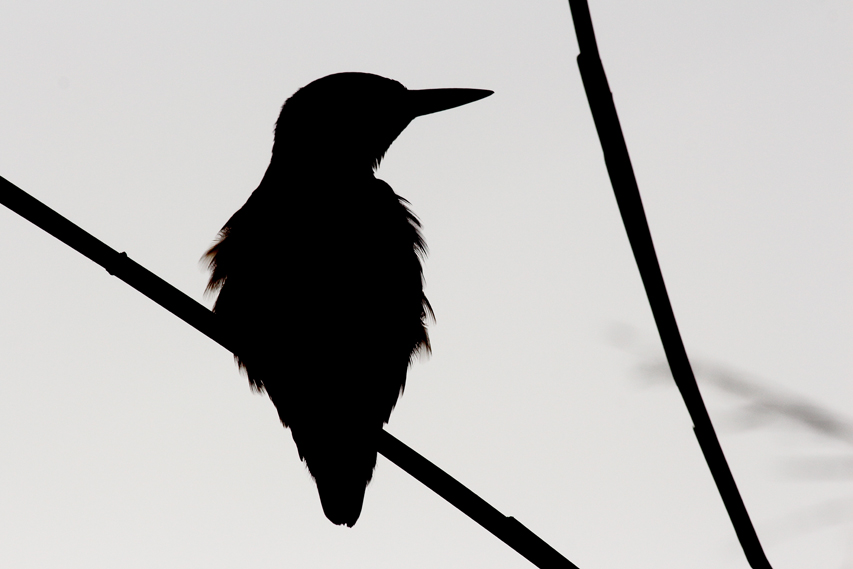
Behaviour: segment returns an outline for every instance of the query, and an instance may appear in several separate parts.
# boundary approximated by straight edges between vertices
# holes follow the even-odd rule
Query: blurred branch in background
[[[771,382],[737,370],[721,362],[695,358],[693,364],[700,387],[710,388],[735,405],[734,410],[716,409],[717,423],[726,432],[793,427],[795,431],[784,436],[784,443],[791,444],[798,433],[820,437],[809,441],[809,455],[783,459],[779,471],[789,479],[816,482],[853,482],[853,420],[804,397],[775,386]],[[853,496],[845,495],[812,504],[765,523],[768,541],[786,541],[799,535],[831,526],[853,524]],[[625,324],[613,324],[607,331],[607,342],[635,359],[635,376],[648,385],[663,385],[673,381],[665,356],[657,344],[646,340],[641,332]],[[848,551],[845,567],[853,567],[853,559]],[[829,453],[822,443],[830,443]],[[715,394],[706,389],[706,396]]]
[[[786,419],[822,435],[853,445],[853,420],[839,415],[798,395],[787,393],[778,387],[770,387],[758,380],[718,362],[697,359],[694,365],[699,382],[739,398],[741,406],[741,427],[757,427],[778,419]],[[650,382],[658,382],[672,378],[666,361],[659,349],[643,342],[639,332],[630,327],[621,324],[612,326],[608,333],[608,339],[612,345],[638,358],[636,369],[639,376]]]

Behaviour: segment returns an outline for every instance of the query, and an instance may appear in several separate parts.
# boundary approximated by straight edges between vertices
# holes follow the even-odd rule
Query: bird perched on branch
[[[388,147],[415,117],[459,106],[489,96],[491,91],[468,89],[409,90],[396,81],[366,73],[340,73],[316,80],[296,92],[284,104],[276,125],[271,162],[260,184],[243,207],[228,220],[206,257],[211,273],[208,291],[219,291],[214,310],[239,347],[235,357],[255,390],[268,392],[284,425],[290,429],[299,453],[316,483],[325,515],[335,524],[354,525],[360,515],[365,491],[376,463],[377,439],[405,385],[407,368],[416,355],[430,351],[426,322],[432,311],[424,294],[421,262],[426,250],[419,223],[404,199],[373,175]]]

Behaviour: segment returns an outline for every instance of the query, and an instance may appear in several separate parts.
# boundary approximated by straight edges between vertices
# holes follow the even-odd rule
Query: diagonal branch
[[[122,253],[116,251],[5,179],[0,176],[0,202],[7,207],[101,266],[109,272],[221,345],[233,353],[237,350],[238,342],[220,327],[214,313]],[[438,467],[383,429],[378,451],[391,461],[449,502],[541,569],[578,569],[577,567],[514,518],[505,516],[473,492]]]
[[[580,52],[577,60],[588,101],[601,144],[607,169],[625,227],[647,295],[672,374],[694,424],[694,431],[747,559],[753,569],[770,569],[770,564],[765,555],[724,455],[698,388],[674,315],[657,258],[624,137],[598,50],[586,0],[569,0]]]

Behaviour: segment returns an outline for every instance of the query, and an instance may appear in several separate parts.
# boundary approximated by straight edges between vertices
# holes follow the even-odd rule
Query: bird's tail
[[[375,433],[350,428],[333,432],[329,429],[311,429],[308,434],[292,429],[293,436],[300,454],[316,483],[322,506],[326,517],[335,524],[352,527],[360,516],[367,484],[371,480],[377,457],[376,442],[379,429],[372,429]]]

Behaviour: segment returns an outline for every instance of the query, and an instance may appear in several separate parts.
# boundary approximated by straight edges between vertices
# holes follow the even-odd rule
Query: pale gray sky
[[[0,5],[0,174],[199,300],[206,281],[197,261],[224,222],[257,185],[269,160],[273,125],[282,102],[300,86],[334,71],[365,71],[391,77],[412,88],[465,87],[492,89],[495,95],[479,103],[416,120],[393,145],[379,173],[420,215],[431,254],[426,264],[427,293],[437,313],[431,360],[417,363],[388,429],[558,549],[581,568],[747,568],[674,387],[651,386],[637,367],[661,357],[650,313],[615,204],[574,59],[578,51],[566,2],[115,2],[14,0]],[[225,351],[42,231],[0,207],[0,359],[0,565],[11,568],[530,567],[525,560],[386,460],[381,459],[355,529],[333,527],[323,516],[315,489],[267,398],[253,395]],[[663,269],[689,354],[783,393],[799,396],[843,417],[853,417],[851,326],[851,102],[853,95],[851,9],[849,2],[637,2],[591,1],[592,17]],[[705,383],[708,408],[773,568],[853,567],[853,478],[802,478],[784,465],[809,457],[850,457],[850,445],[780,420],[746,432],[732,410],[741,402]]]

